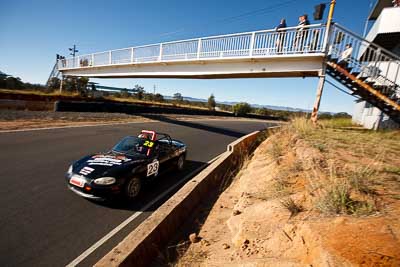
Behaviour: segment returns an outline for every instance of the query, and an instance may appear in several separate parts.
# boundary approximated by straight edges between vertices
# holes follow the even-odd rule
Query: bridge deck
[[[102,52],[79,56],[58,61],[58,69],[65,75],[109,78],[114,77],[203,78],[268,77],[286,77],[317,76],[321,70],[324,55],[325,27],[319,24],[301,28],[293,27],[278,31],[274,30],[267,30],[208,37],[127,48]]]

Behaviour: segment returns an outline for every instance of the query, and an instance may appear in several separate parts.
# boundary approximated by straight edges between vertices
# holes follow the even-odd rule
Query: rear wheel
[[[177,161],[177,168],[179,171],[183,170],[185,161],[185,155],[181,154],[183,155],[180,155]]]
[[[141,181],[139,177],[135,176],[128,181],[128,182],[125,187],[125,195],[128,199],[132,199],[136,198],[139,194],[141,190]]]

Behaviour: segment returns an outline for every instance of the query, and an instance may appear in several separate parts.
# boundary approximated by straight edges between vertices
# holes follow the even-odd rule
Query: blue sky
[[[28,1],[16,0],[10,1],[0,0],[0,70],[33,83],[45,83],[55,60],[55,53],[67,55],[69,47],[76,43],[81,54],[159,42],[213,35],[274,28],[281,18],[286,18],[288,25],[293,26],[297,24],[297,17],[306,12],[312,19],[313,7],[323,1],[319,0],[294,1],[266,0],[233,0],[227,1],[219,0],[185,1],[181,0],[155,1],[117,0],[113,1],[93,0],[80,0],[60,1],[48,0]],[[152,93],[154,84],[158,93],[169,95],[179,92],[186,96],[206,98],[212,93],[221,101],[245,101],[250,103],[287,106],[310,109],[313,105],[317,83],[317,78],[287,78],[273,79],[264,79],[184,80],[174,79],[113,79],[93,80],[105,85],[131,87],[139,83]],[[361,34],[370,8],[370,0],[362,0],[350,1],[338,0],[334,17],[335,21],[356,32]],[[352,112],[353,98],[326,84],[320,110],[337,112],[341,111]],[[241,15],[262,9],[266,10],[246,16]],[[271,8],[278,4],[282,5],[278,8]]]

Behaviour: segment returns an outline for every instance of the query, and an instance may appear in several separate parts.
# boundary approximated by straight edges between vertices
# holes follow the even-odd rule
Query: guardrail
[[[73,57],[75,58],[62,59],[58,61],[58,69],[62,70],[80,68],[87,68],[105,66],[143,63],[198,60],[224,58],[267,57],[272,56],[323,52],[325,47],[324,44],[325,26],[319,24],[302,27],[290,27],[278,30],[273,29],[267,30],[224,35],[162,43],[150,45],[126,48],[84,55]]]

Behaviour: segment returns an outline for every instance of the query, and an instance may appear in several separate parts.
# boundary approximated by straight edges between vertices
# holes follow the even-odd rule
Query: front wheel
[[[139,194],[141,190],[141,181],[139,177],[135,176],[129,180],[125,187],[125,196],[130,200],[136,198]]]
[[[178,171],[179,171],[183,170],[185,161],[185,155],[181,154],[183,155],[180,155],[177,161],[177,167]]]

